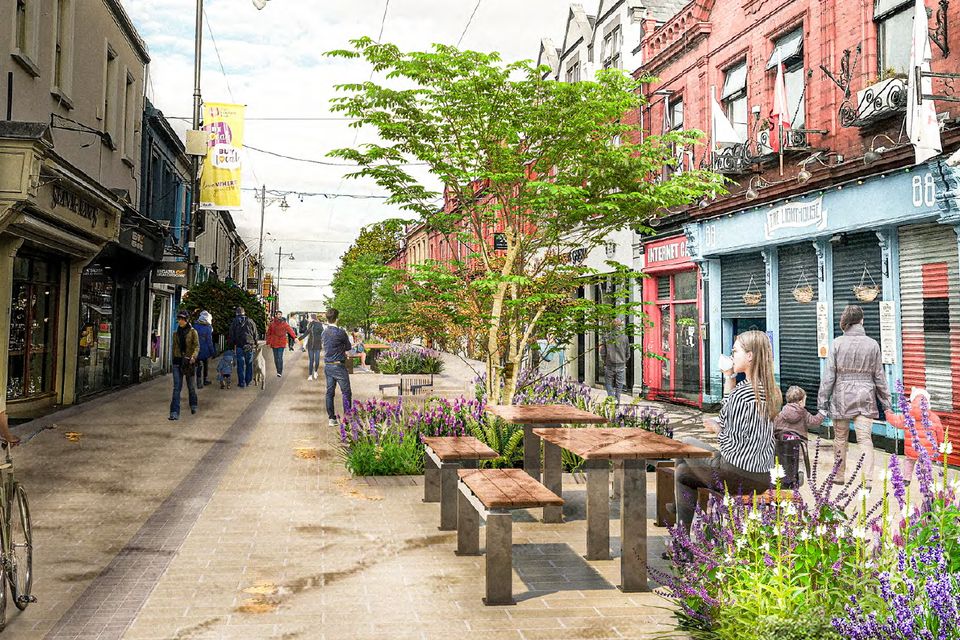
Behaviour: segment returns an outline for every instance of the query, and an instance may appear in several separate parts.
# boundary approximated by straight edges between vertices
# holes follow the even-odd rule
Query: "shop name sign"
[[[772,239],[774,234],[781,229],[815,227],[819,230],[827,228],[827,213],[822,204],[822,196],[811,202],[788,204],[772,209],[766,214],[765,235],[767,239]]]
[[[154,283],[187,286],[187,262],[163,262],[155,268],[153,280]]]
[[[664,263],[682,259],[687,259],[689,256],[687,249],[687,239],[683,237],[658,245],[648,245],[645,251],[646,259],[646,263],[648,266],[660,263]]]
[[[52,189],[52,197],[53,207],[61,206],[66,208],[72,212],[90,221],[91,227],[95,227],[98,219],[99,209],[94,205],[86,201],[79,196],[55,184]]]

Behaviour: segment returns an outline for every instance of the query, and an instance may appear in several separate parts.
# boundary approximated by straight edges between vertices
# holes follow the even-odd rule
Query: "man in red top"
[[[298,343],[300,342],[291,326],[287,322],[282,311],[277,310],[274,318],[268,327],[266,334],[266,342],[272,348],[277,375],[277,377],[282,377],[284,352],[287,347],[287,342],[288,336],[293,339]]]

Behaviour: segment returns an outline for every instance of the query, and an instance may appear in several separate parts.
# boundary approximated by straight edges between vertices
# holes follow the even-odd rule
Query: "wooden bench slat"
[[[487,509],[496,509],[537,508],[547,506],[562,506],[564,500],[519,469],[486,469],[484,470],[460,470],[459,475],[461,479]]]
[[[500,454],[478,439],[472,436],[446,436],[444,437],[430,437],[424,438],[424,444],[432,449],[439,459],[445,461],[496,459]]]

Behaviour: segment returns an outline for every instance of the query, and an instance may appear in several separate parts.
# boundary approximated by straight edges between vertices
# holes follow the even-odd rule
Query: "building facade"
[[[139,253],[148,262],[152,228],[143,228],[135,206],[139,185],[140,116],[148,51],[119,2],[104,0],[81,4],[75,0],[26,0],[0,5],[0,50],[6,52],[0,74],[5,83],[4,121],[0,122],[0,316],[0,359],[4,364],[0,378],[4,390],[2,406],[14,418],[36,415],[53,406],[75,402],[83,390],[88,354],[112,361],[120,376],[135,376],[126,365],[136,327],[125,327],[114,336],[115,291],[90,282],[104,283],[106,270],[95,273],[87,268],[108,254]],[[99,335],[90,338],[83,315],[97,307]],[[120,295],[121,305],[133,304],[140,291]],[[134,281],[124,281],[122,287],[138,288]]]

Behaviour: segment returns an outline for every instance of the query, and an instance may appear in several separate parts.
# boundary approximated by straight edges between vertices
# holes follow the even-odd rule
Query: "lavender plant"
[[[440,374],[444,368],[442,359],[437,351],[414,345],[395,343],[387,350],[378,356],[377,361],[378,372],[386,374]]]

